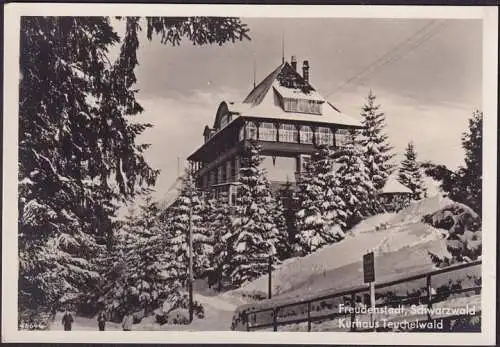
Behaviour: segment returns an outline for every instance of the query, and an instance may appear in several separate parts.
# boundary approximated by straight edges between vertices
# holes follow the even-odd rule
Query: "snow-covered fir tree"
[[[138,213],[130,212],[123,226],[117,233],[117,243],[113,253],[113,265],[108,276],[108,284],[109,290],[105,293],[106,309],[113,317],[120,319],[125,312],[144,310],[146,316],[167,301],[179,304],[182,298],[180,291],[181,285],[178,272],[178,266],[172,253],[168,251],[164,227],[160,221],[160,211],[157,204],[149,195],[140,206]]]
[[[353,129],[349,134],[349,140],[346,144],[336,155],[336,162],[339,167],[337,171],[337,175],[340,187],[340,194],[345,206],[345,223],[344,230],[349,230],[358,222],[362,219],[376,212],[373,205],[375,199],[376,192],[370,179],[368,170],[363,159],[363,152],[357,140],[357,132]]]
[[[462,137],[462,146],[465,151],[465,166],[461,166],[455,171],[451,170],[444,165],[441,165],[430,162],[426,162],[421,165],[425,168],[425,173],[436,180],[440,182],[440,187],[452,200],[466,204],[481,216],[482,206],[482,139],[483,113],[480,111],[474,111],[473,116],[469,121],[469,127]]]
[[[96,263],[97,255],[106,251],[104,241],[110,221],[117,209],[113,201],[127,198],[145,186],[153,184],[157,173],[145,163],[142,153],[145,147],[135,143],[136,137],[145,129],[145,125],[130,126],[124,116],[138,114],[142,110],[135,101],[135,94],[131,84],[122,83],[125,78],[133,79],[133,71],[124,71],[130,62],[124,58],[131,52],[123,48],[116,62],[111,63],[106,59],[108,48],[120,41],[106,17],[23,17],[21,21],[20,86],[19,191],[19,297],[20,309],[49,307],[55,310],[77,304],[87,298],[99,281],[101,268]],[[40,51],[45,56],[40,61]]]
[[[287,239],[282,242],[277,248],[280,259],[284,259],[288,258],[293,254],[295,241],[297,230],[296,218],[295,216],[297,209],[296,193],[294,185],[288,181],[280,187],[276,195],[279,202],[281,202],[283,206],[283,213],[285,225],[287,232]]]
[[[232,228],[233,235],[230,236],[229,255],[231,260],[230,273],[233,284],[238,285],[246,281],[254,279],[268,271],[268,264],[270,257],[274,265],[278,263],[276,246],[285,238],[284,223],[282,207],[272,194],[269,181],[266,177],[264,169],[260,167],[262,160],[260,153],[260,146],[253,141],[249,141],[241,158],[237,204],[235,211]]]
[[[346,214],[345,211],[345,204],[341,197],[342,188],[340,184],[340,180],[334,169],[334,161],[332,157],[333,153],[331,149],[326,146],[319,146],[312,155],[310,161],[305,165],[303,173],[298,183],[298,190],[297,194],[299,205],[297,216],[298,233],[296,237],[296,241],[298,250],[306,254],[313,252],[329,244],[342,240],[344,236],[343,231],[333,226],[345,227]]]
[[[209,194],[205,203],[204,220],[204,224],[208,230],[212,241],[212,251],[209,257],[210,268],[212,276],[209,276],[209,285],[217,284],[217,288],[221,291],[223,279],[229,279],[229,247],[232,233],[231,232],[232,223],[231,212],[227,199],[214,197],[213,194]]]
[[[379,111],[380,105],[375,104],[376,96],[370,91],[367,102],[362,108],[361,116],[363,117],[362,122],[363,128],[360,139],[360,144],[364,152],[364,160],[365,164],[368,169],[368,173],[375,189],[380,190],[384,185],[387,178],[393,169],[393,165],[389,162],[393,158],[392,149],[388,141],[388,137],[385,132],[386,123],[384,113]]]
[[[195,277],[203,276],[206,271],[210,269],[210,263],[209,258],[212,252],[212,240],[209,234],[209,230],[204,224],[202,216],[205,208],[198,189],[191,172],[187,169],[182,179],[182,185],[179,192],[179,196],[173,205],[165,212],[168,216],[170,223],[167,233],[171,249],[175,254],[179,268],[179,275],[183,283],[187,284],[188,275],[189,253],[189,243],[190,225],[191,230],[193,249],[193,268]]]
[[[426,189],[425,185],[423,181],[421,169],[419,162],[417,160],[417,154],[415,150],[413,142],[409,142],[406,149],[405,154],[405,158],[402,162],[398,174],[398,181],[405,186],[409,188],[412,192],[412,199],[417,200],[424,198],[426,193]]]
[[[237,18],[191,17],[178,18],[156,17],[122,17],[125,29],[122,38],[116,33],[108,17],[22,17],[20,25],[19,151],[19,310],[52,311],[79,304],[94,294],[104,270],[96,262],[112,239],[114,215],[118,208],[112,201],[124,202],[154,183],[158,173],[145,162],[143,153],[148,146],[136,143],[137,137],[149,126],[128,118],[143,111],[136,99],[136,77],[133,69],[138,65],[137,54],[141,21],[149,40],[154,35],[160,35],[164,44],[179,45],[183,37],[200,45],[247,39],[248,28]],[[119,44],[120,50],[116,60],[109,59],[109,48]]]
[[[473,117],[469,121],[469,126],[466,132],[463,133],[462,138],[462,146],[465,151],[465,166],[460,167],[458,171],[462,185],[467,193],[465,194],[463,199],[465,204],[469,206],[481,216],[482,210],[482,158],[483,138],[482,134],[483,120],[483,114],[480,110],[473,111]]]

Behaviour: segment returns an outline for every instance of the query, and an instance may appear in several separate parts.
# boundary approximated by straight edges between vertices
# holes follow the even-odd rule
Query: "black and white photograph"
[[[4,154],[2,319],[3,341],[88,342],[97,341],[176,341],[374,343],[480,344],[494,343],[495,316],[497,76],[498,14],[493,7],[400,7],[392,13],[390,7],[282,6],[124,5],[40,4],[30,7],[10,3],[5,12]]]

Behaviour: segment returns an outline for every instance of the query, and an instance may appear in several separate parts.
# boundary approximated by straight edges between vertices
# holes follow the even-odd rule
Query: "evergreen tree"
[[[385,114],[379,111],[380,105],[375,105],[376,96],[370,91],[367,102],[363,107],[361,115],[363,117],[362,124],[364,127],[361,134],[360,144],[364,151],[364,159],[365,165],[368,169],[369,177],[373,184],[374,188],[378,190],[383,188],[387,178],[392,171],[393,165],[389,163],[393,156],[391,153],[392,148],[388,142],[388,137],[385,133]]]
[[[482,131],[483,113],[480,111],[474,111],[473,116],[469,121],[469,130],[462,135],[462,145],[465,151],[465,166],[461,166],[455,171],[450,170],[446,166],[428,162],[421,164],[425,169],[426,174],[441,182],[440,184],[441,188],[452,200],[463,203],[471,208],[481,216],[482,212]]]
[[[113,282],[108,283],[109,289],[106,293],[107,310],[112,313],[112,317],[121,317],[128,310],[138,311],[143,309],[146,315],[162,305],[164,301],[180,301],[180,283],[178,273],[178,267],[172,253],[168,251],[164,230],[159,218],[160,212],[157,204],[148,196],[140,207],[139,214],[129,214],[123,227],[118,234],[118,244],[113,253],[114,257],[113,266],[109,277],[113,277]]]
[[[482,134],[483,120],[483,113],[477,110],[473,112],[473,117],[469,121],[469,130],[462,135],[462,145],[465,151],[465,165],[459,168],[458,173],[463,189],[467,192],[463,194],[463,202],[481,215],[482,211],[482,144],[483,138]]]
[[[202,215],[205,209],[202,199],[201,199],[193,177],[190,171],[186,170],[180,190],[180,194],[177,200],[166,212],[169,216],[170,220],[170,230],[167,231],[171,251],[175,254],[179,268],[180,279],[182,283],[187,284],[188,277],[189,251],[189,234],[191,225],[191,230],[193,249],[193,273],[194,277],[201,277],[210,267],[209,256],[212,252],[212,241],[209,233],[209,229],[204,226]]]
[[[401,166],[399,170],[398,179],[399,182],[410,189],[412,192],[412,198],[415,200],[419,200],[425,197],[426,188],[422,178],[422,175],[420,165],[417,161],[417,155],[415,151],[413,143],[409,142],[406,149],[405,155],[405,159],[401,162]]]
[[[231,229],[232,223],[230,207],[225,199],[217,199],[213,196],[209,196],[206,203],[205,218],[204,224],[205,224],[212,238],[212,251],[209,260],[211,271],[213,275],[209,280],[209,286],[216,282],[220,291],[222,288],[222,282],[224,278],[229,278],[229,265],[230,259],[228,258],[229,252],[229,239],[231,235]]]
[[[238,285],[246,281],[254,279],[268,271],[268,263],[270,257],[274,265],[278,263],[276,246],[285,237],[284,230],[279,230],[284,224],[281,206],[272,195],[269,182],[266,177],[264,170],[259,166],[262,161],[260,154],[260,146],[251,140],[246,146],[241,159],[238,199],[232,227],[233,234],[228,238],[230,243],[230,274],[234,284]]]
[[[21,17],[20,58],[19,142],[19,310],[49,308],[54,310],[84,300],[103,279],[99,277],[103,270],[96,261],[112,240],[112,221],[118,207],[112,201],[123,202],[142,192],[143,188],[154,184],[158,173],[145,162],[143,155],[148,146],[136,143],[137,137],[149,126],[130,119],[143,110],[136,100],[136,78],[134,70],[137,65],[138,33],[141,29],[139,17],[125,17],[125,34],[121,40],[106,17]],[[163,44],[178,45],[184,36],[195,44],[218,44],[247,38],[248,29],[236,18],[186,17],[145,18],[148,39],[160,34]],[[113,62],[109,60],[108,49],[116,44],[121,44],[119,58]]]
[[[294,187],[291,182],[287,182],[282,186],[281,186],[277,193],[278,200],[282,203],[283,207],[283,215],[286,227],[287,233],[287,238],[279,248],[278,246],[278,251],[280,259],[285,259],[291,256],[294,251],[295,240],[297,233],[296,214],[298,210],[298,206],[296,197],[296,193]]]
[[[349,135],[349,142],[338,152],[336,162],[339,166],[337,173],[341,190],[341,197],[345,205],[345,223],[344,230],[349,230],[357,223],[364,218],[376,212],[373,202],[376,201],[376,192],[370,179],[368,170],[363,159],[363,153],[357,141],[357,135],[356,131],[352,130]]]
[[[296,239],[298,249],[307,254],[312,252],[326,245],[342,240],[344,235],[339,229],[332,227],[335,225],[345,227],[346,214],[344,201],[341,198],[341,189],[339,176],[334,171],[334,162],[332,158],[332,150],[325,146],[319,146],[312,155],[310,161],[306,164],[304,173],[299,182],[297,195],[299,202],[299,209],[297,216],[298,233]]]

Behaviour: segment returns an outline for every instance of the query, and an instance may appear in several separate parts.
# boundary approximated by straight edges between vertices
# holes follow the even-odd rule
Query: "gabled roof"
[[[406,193],[411,194],[412,192],[409,188],[400,183],[396,178],[395,175],[390,175],[392,176],[389,176],[384,186],[379,193],[383,194],[404,193]]]
[[[294,121],[316,122],[326,124],[344,125],[354,127],[362,127],[360,120],[349,116],[343,113],[325,98],[291,66],[287,61],[280,65],[260,82],[248,95],[241,104],[233,104],[232,107],[237,115],[247,117],[275,118]],[[279,97],[284,98],[296,98],[308,100],[315,100],[323,104],[321,115],[295,112],[287,112],[283,110],[278,100]]]
[[[248,95],[242,102],[246,104],[251,104],[255,106],[260,104],[266,95],[279,74],[283,68],[287,63],[285,62],[279,66],[259,83]]]

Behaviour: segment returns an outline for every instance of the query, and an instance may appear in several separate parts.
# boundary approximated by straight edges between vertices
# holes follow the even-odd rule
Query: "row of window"
[[[293,112],[313,114],[321,114],[321,102],[316,100],[295,99],[293,98],[283,98],[283,109],[287,112]]]
[[[315,134],[317,145],[334,145],[334,138],[336,141],[336,145],[340,147],[345,145],[348,140],[348,130],[344,129],[337,129],[334,135],[331,129],[326,127],[317,127],[314,134],[313,129],[309,126],[304,125],[299,128],[292,124],[281,124],[277,127],[274,123],[268,122],[261,122],[257,132],[257,125],[253,122],[248,122],[240,131],[240,140],[243,140],[246,134],[246,139],[250,139],[268,141],[276,141],[277,138],[279,142],[299,143],[312,144],[314,136]]]
[[[237,179],[237,174],[238,158],[233,158],[235,159],[230,160],[216,168],[215,168],[208,172],[208,174],[203,175],[202,180],[202,187],[209,187],[213,185],[236,181]]]

